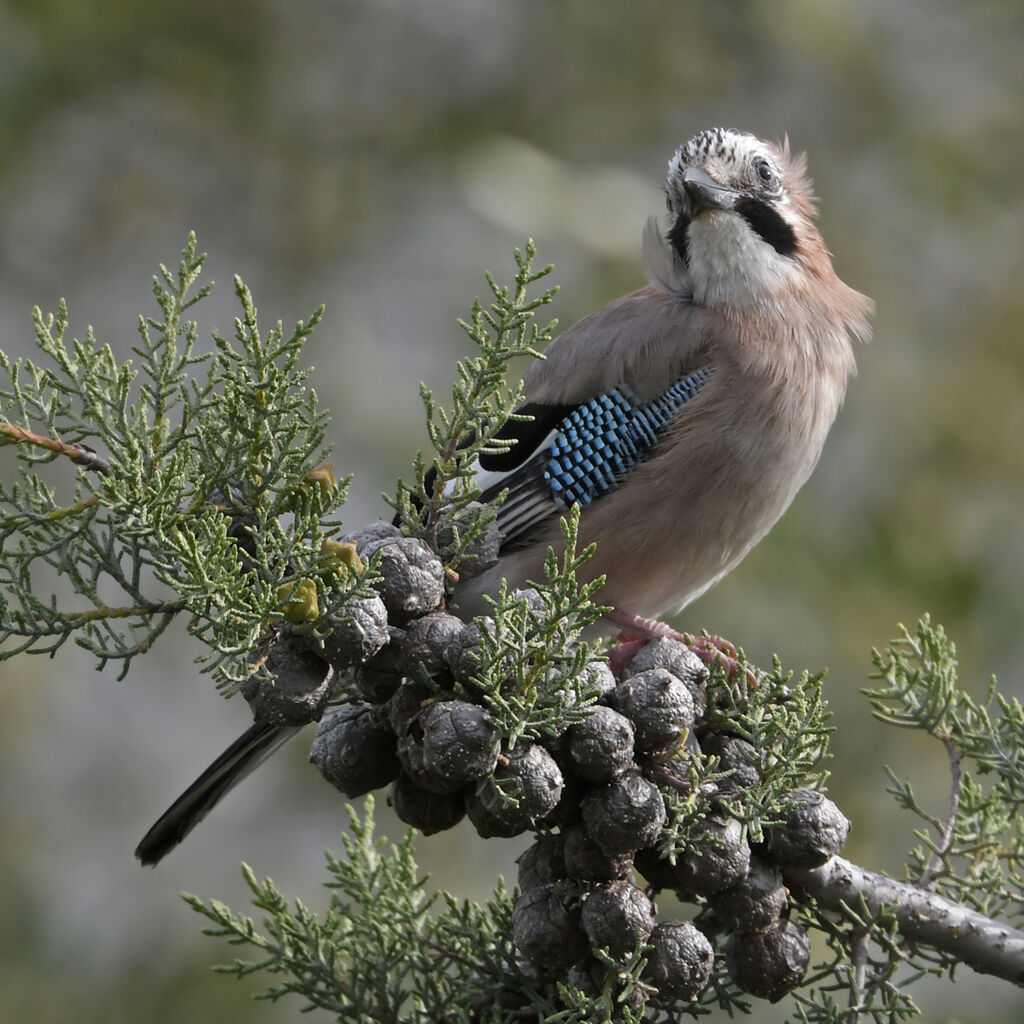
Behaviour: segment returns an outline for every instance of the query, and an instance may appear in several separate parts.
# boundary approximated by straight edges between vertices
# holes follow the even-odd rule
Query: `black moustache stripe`
[[[797,247],[796,235],[791,227],[772,206],[754,197],[746,196],[738,200],[735,208],[744,218],[753,230],[782,256],[793,256]]]
[[[683,262],[688,266],[688,248],[689,244],[688,233],[690,218],[684,213],[680,213],[668,234],[668,242]]]

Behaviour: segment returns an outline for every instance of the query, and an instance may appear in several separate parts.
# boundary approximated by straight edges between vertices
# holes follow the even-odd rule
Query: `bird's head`
[[[670,162],[666,188],[670,225],[664,239],[675,270],[673,277],[700,304],[747,312],[768,310],[815,279],[835,279],[828,254],[813,221],[815,209],[803,156],[791,158],[787,144],[779,146],[734,130],[715,128],[699,133],[678,149]]]

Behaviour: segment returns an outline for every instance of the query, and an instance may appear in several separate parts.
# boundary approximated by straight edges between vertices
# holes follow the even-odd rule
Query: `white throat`
[[[755,312],[774,307],[799,276],[799,267],[795,261],[780,254],[752,230],[742,217],[730,212],[711,210],[701,214],[689,224],[688,270],[694,302],[707,307],[725,306],[734,311]]]

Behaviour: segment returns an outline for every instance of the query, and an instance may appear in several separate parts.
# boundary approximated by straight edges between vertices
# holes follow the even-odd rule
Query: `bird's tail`
[[[149,830],[136,848],[135,855],[142,865],[154,866],[188,835],[191,830],[208,814],[224,795],[299,731],[303,727],[256,723],[231,744],[174,802]]]

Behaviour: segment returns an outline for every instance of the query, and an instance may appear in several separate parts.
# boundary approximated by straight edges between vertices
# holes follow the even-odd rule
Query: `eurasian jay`
[[[652,217],[645,228],[643,249],[649,285],[613,301],[566,330],[525,374],[523,411],[533,419],[509,424],[504,435],[518,442],[505,454],[482,457],[476,480],[487,501],[508,490],[496,518],[503,542],[497,566],[456,588],[456,608],[464,617],[488,612],[483,596],[495,593],[502,577],[515,587],[542,577],[546,551],[560,543],[559,519],[574,502],[581,506],[580,540],[597,544],[586,571],[607,576],[599,601],[614,608],[608,622],[635,635],[650,636],[666,630],[655,618],[684,608],[734,567],[781,516],[817,462],[855,366],[851,338],[867,339],[871,301],[839,280],[813,219],[815,210],[803,156],[738,131],[716,128],[694,135],[670,160],[666,189],[669,227],[663,232]],[[143,863],[156,863],[222,796],[295,730],[256,725],[219,758],[154,826],[135,853]]]

